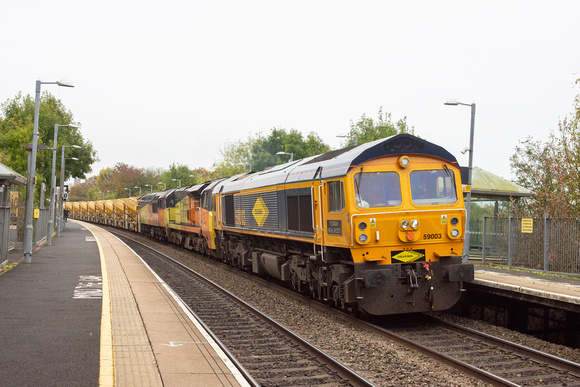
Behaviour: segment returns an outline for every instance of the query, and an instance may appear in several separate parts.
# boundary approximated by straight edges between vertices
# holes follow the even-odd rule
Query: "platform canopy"
[[[472,200],[507,200],[511,198],[516,200],[525,197],[530,197],[535,196],[533,192],[506,179],[475,166],[472,171],[472,184],[471,188],[472,196]],[[462,181],[467,181],[467,167],[462,167]]]
[[[10,168],[0,163],[0,185],[10,185],[14,184],[23,186],[26,185],[26,178],[16,172]]]

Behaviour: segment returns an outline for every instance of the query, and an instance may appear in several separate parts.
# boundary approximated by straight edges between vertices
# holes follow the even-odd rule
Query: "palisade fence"
[[[573,274],[580,274],[580,218],[551,218],[547,215],[542,218],[519,218],[510,214],[509,218],[492,217],[484,216],[482,222],[476,222],[476,226],[471,233],[471,250],[477,249],[481,252],[483,264],[489,263],[550,272]]]
[[[11,230],[10,235],[10,246],[13,247],[17,245],[21,246],[23,242],[24,228],[25,205],[19,206],[17,211],[11,211],[10,226]],[[39,211],[39,217],[33,219],[33,243],[36,244],[40,243],[47,235],[48,227],[48,223],[50,215],[49,208],[41,208]],[[52,223],[56,226],[56,221]]]

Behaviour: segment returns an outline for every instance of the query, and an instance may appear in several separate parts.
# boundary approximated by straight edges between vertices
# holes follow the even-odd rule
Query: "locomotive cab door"
[[[203,192],[202,196],[201,211],[201,227],[204,238],[207,242],[207,247],[212,250],[216,250],[215,240],[215,236],[213,207],[215,202],[214,197],[211,189],[210,189]]]
[[[314,236],[315,245],[322,245],[324,241],[323,204],[322,206],[323,200],[322,185],[320,181],[314,181],[312,188],[312,215],[313,217],[312,222],[313,226]]]
[[[333,180],[331,181],[325,181],[322,191],[322,198],[320,208],[321,214],[321,218],[324,222],[323,224],[324,234],[323,239],[325,243],[337,246],[348,247],[348,230],[349,224],[348,215],[346,209],[344,180]]]

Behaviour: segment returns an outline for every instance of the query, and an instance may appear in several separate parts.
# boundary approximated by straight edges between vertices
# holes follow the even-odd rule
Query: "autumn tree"
[[[79,201],[98,200],[102,199],[97,186],[97,176],[91,176],[83,182],[75,184],[71,187],[69,192],[68,201],[74,202]]]
[[[531,136],[520,142],[515,153],[510,159],[512,172],[516,175],[516,183],[531,190],[536,194],[533,198],[521,201],[520,210],[524,215],[535,216],[542,216],[546,214],[555,217],[580,217],[580,95],[576,95],[574,102],[572,114],[559,122],[557,133],[551,133],[548,142],[535,141]],[[580,83],[580,78],[576,83]]]
[[[115,167],[102,169],[97,177],[96,185],[97,185],[101,197],[110,198],[119,198],[133,196],[138,196],[138,192],[135,192],[134,187],[139,184],[139,182],[143,180],[143,174],[142,170],[124,163],[117,163]]]

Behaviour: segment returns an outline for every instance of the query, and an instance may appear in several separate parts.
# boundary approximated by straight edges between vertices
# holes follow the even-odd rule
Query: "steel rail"
[[[453,329],[458,330],[467,335],[469,335],[483,342],[501,347],[514,353],[534,359],[539,362],[548,364],[559,369],[564,370],[575,376],[580,378],[580,364],[560,357],[525,346],[466,327],[431,316],[424,316],[441,325],[449,327]]]

